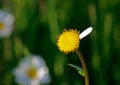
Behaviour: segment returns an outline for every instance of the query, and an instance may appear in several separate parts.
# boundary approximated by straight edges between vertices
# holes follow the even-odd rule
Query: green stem
[[[86,63],[84,58],[79,50],[76,50],[77,55],[78,55],[83,69],[85,73],[84,79],[85,77],[85,85],[89,85],[89,78],[87,68]]]

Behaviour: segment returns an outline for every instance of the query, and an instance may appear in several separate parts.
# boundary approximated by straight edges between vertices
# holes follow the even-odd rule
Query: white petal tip
[[[86,28],[90,30],[91,33],[93,29],[92,27],[88,27],[90,28]]]
[[[88,28],[81,33],[80,32],[79,38],[82,39],[83,38],[92,32],[93,28],[91,27]]]

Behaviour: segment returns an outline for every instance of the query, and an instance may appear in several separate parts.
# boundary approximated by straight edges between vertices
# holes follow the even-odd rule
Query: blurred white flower
[[[13,70],[13,73],[15,77],[15,81],[20,84],[25,85],[35,85],[46,84],[50,83],[51,80],[48,69],[44,60],[41,56],[36,55],[33,55],[26,57],[22,60],[21,61],[19,64],[19,66]]]
[[[7,37],[9,37],[11,34],[13,27],[14,18],[12,14],[11,14],[6,11],[0,10],[0,38]]]

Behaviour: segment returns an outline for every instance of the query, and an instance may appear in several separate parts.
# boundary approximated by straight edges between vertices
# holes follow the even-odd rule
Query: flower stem
[[[85,77],[85,85],[89,85],[89,78],[87,68],[86,63],[84,58],[79,50],[76,50],[77,55],[78,55],[83,69],[85,73],[84,79]]]

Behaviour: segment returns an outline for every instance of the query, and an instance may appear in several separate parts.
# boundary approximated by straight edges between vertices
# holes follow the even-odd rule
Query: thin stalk
[[[83,69],[85,74],[84,78],[85,80],[85,85],[89,85],[89,78],[87,68],[86,63],[84,58],[79,50],[76,50],[77,55],[78,55]]]

